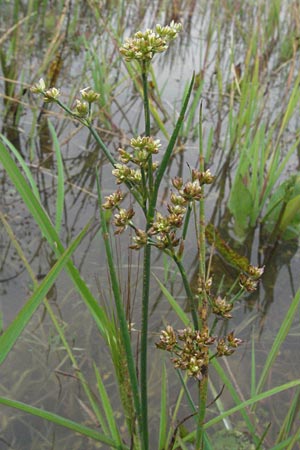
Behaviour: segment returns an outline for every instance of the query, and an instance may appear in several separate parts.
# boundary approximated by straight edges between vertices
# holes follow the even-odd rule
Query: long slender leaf
[[[31,213],[32,214],[42,233],[46,238],[58,258],[65,251],[57,233],[44,209],[26,182],[23,175],[14,161],[9,154],[5,146],[0,142],[0,161],[20,194],[24,202]],[[65,266],[74,284],[90,311],[102,335],[105,336],[107,327],[110,327],[110,322],[104,310],[99,306],[98,302],[94,297],[85,283],[82,279],[77,269],[74,265],[70,259]]]
[[[160,165],[157,171],[156,176],[154,188],[154,193],[153,200],[156,204],[156,199],[158,191],[162,178],[164,174],[171,155],[173,150],[176,143],[177,138],[182,125],[190,98],[192,91],[194,82],[195,74],[193,74],[189,87],[187,94],[184,99],[182,107],[177,121],[173,132],[171,136],[167,147]]]
[[[289,331],[293,321],[300,302],[300,290],[299,288],[289,308],[287,313],[277,334],[271,349],[268,354],[265,364],[256,389],[257,394],[261,391],[264,384],[276,358],[279,352],[280,348],[286,337]]]
[[[0,134],[1,139],[3,142],[11,151],[20,164],[24,172],[25,173],[30,184],[33,192],[38,200],[40,200],[40,197],[38,189],[34,179],[26,163],[22,157],[20,153],[10,141],[2,134]]]
[[[215,425],[221,421],[225,418],[237,412],[241,411],[250,406],[258,402],[271,397],[281,392],[283,392],[294,387],[300,386],[300,378],[284,384],[259,394],[247,400],[217,416],[210,420],[204,424],[204,429],[208,430],[207,429]],[[184,441],[187,441],[196,435],[196,431],[192,431],[194,432],[188,434],[184,439]]]
[[[90,438],[103,443],[110,446],[111,448],[115,448],[119,449],[120,447],[118,443],[112,439],[99,432],[57,414],[34,407],[21,402],[9,399],[4,397],[0,397],[0,404],[4,405],[23,411],[59,425],[69,429],[86,436]],[[122,448],[124,450],[129,450],[129,447],[123,445]]]
[[[186,327],[189,326],[191,321],[187,315],[180,306],[168,290],[160,281],[155,275],[153,275],[156,280],[158,283],[163,293],[177,315]]]
[[[58,179],[57,185],[56,208],[55,228],[58,235],[60,234],[61,225],[63,213],[64,205],[64,171],[62,158],[60,146],[56,133],[55,129],[51,122],[48,119],[48,125],[51,135],[56,156],[57,164],[57,175],[58,173],[57,181]]]
[[[88,224],[66,250],[52,268],[36,290],[19,312],[13,321],[0,337],[0,364],[2,364],[10,351],[28,323],[32,316],[51,288],[61,271],[67,263],[70,257],[77,247],[88,230],[89,224]]]
[[[115,419],[113,409],[103,383],[101,377],[97,368],[95,364],[94,366],[94,370],[96,375],[98,391],[101,399],[104,411],[106,418],[110,431],[112,438],[117,442],[120,447],[122,443],[121,439]]]

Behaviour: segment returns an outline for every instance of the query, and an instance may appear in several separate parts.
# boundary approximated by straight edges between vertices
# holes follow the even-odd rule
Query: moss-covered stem
[[[97,175],[97,180],[98,196],[100,217],[102,226],[102,231],[108,266],[111,279],[111,285],[112,287],[120,330],[125,351],[128,370],[133,398],[141,440],[143,440],[143,422],[137,376],[131,344],[130,335],[122,300],[119,285],[109,241],[109,236],[107,228],[106,221],[102,207],[101,193],[100,188],[99,180]]]

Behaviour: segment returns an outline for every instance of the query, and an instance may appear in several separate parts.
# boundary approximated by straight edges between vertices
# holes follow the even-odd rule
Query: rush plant
[[[67,107],[60,99],[60,89],[46,85],[42,78],[30,91],[42,95],[44,103],[55,103],[69,115],[88,129],[111,164],[118,189],[103,199],[99,179],[98,184],[99,213],[114,302],[115,314],[110,315],[99,306],[69,258],[86,230],[65,251],[58,237],[59,220],[54,227],[42,207],[35,189],[30,189],[20,170],[10,155],[6,145],[1,144],[1,161],[56,254],[57,264],[35,291],[24,309],[0,338],[1,362],[5,359],[27,322],[47,293],[62,268],[66,266],[70,277],[87,305],[109,350],[114,367],[127,426],[127,433],[121,433],[101,375],[95,365],[95,374],[101,407],[97,404],[80,370],[58,323],[56,323],[57,331],[78,374],[99,425],[100,431],[76,423],[55,414],[1,397],[0,402],[52,421],[98,441],[112,448],[146,450],[150,449],[149,428],[149,381],[148,340],[151,264],[152,248],[167,255],[177,267],[189,303],[190,315],[188,315],[162,284],[158,281],[165,296],[182,322],[182,328],[167,323],[156,342],[157,351],[167,352],[182,384],[176,411],[184,394],[191,411],[181,424],[191,418],[196,419],[191,432],[184,437],[173,420],[168,425],[165,388],[167,376],[163,368],[159,441],[159,450],[186,448],[187,436],[195,449],[212,448],[206,430],[220,418],[206,422],[207,402],[210,368],[214,367],[234,397],[234,390],[218,362],[218,358],[231,356],[243,341],[232,332],[222,332],[222,323],[231,319],[234,303],[245,293],[255,290],[264,269],[246,263],[242,265],[238,283],[223,293],[212,278],[208,261],[209,251],[206,239],[205,202],[205,187],[213,183],[214,177],[204,166],[202,131],[202,108],[199,114],[199,167],[191,169],[189,179],[175,177],[172,181],[173,189],[169,196],[165,210],[160,210],[158,201],[160,188],[182,127],[194,84],[193,76],[183,101],[175,127],[165,148],[151,133],[151,119],[148,90],[148,77],[154,55],[164,52],[182,29],[180,24],[172,22],[169,27],[157,25],[153,30],[140,31],[126,41],[119,50],[127,62],[134,62],[142,81],[144,113],[144,134],[130,138],[129,145],[119,148],[117,159],[93,126],[93,107],[99,100],[99,94],[88,87],[83,89],[73,108]],[[111,227],[107,224],[107,216],[111,216],[116,235],[122,234],[129,228],[134,236],[127,246],[143,253],[141,326],[138,359],[134,353],[131,326],[127,319],[109,236]],[[250,402],[238,402],[233,412],[240,410],[258,449],[260,440],[244,408],[268,396],[297,385],[299,382],[288,383],[270,391],[262,392],[263,378]],[[185,240],[190,229],[195,235],[199,271],[196,286],[193,290],[185,267]],[[193,398],[187,382],[191,378],[197,389],[197,398]],[[143,217],[143,227],[135,220],[139,208]],[[128,191],[130,201],[123,207]],[[50,126],[54,140],[56,132]],[[297,295],[294,306],[299,304]]]

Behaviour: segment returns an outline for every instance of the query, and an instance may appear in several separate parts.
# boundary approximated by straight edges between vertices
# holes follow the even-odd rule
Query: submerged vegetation
[[[238,2],[215,0],[209,3],[187,1],[157,2],[62,2],[0,2],[3,11],[0,57],[2,72],[2,132],[0,136],[0,158],[3,190],[0,217],[3,227],[1,296],[11,304],[1,304],[2,328],[0,338],[2,442],[7,448],[75,448],[160,449],[294,449],[299,447],[299,368],[296,364],[300,287],[294,287],[291,261],[297,257],[300,221],[299,162],[299,77],[298,46],[300,5],[282,0]],[[289,270],[292,287],[275,292],[279,271],[285,264]],[[276,294],[276,317],[267,315]],[[21,279],[18,294],[12,288],[13,281]]]

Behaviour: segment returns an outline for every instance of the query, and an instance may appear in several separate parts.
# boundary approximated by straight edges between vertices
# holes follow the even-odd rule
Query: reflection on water
[[[103,139],[114,151],[143,129],[142,104],[140,96],[132,85],[125,68],[118,59],[116,38],[157,22],[169,23],[172,19],[184,21],[185,30],[177,47],[171,48],[166,59],[157,58],[155,67],[161,94],[151,90],[151,100],[162,116],[166,132],[170,133],[178,110],[186,82],[190,79],[192,69],[196,71],[198,83],[203,83],[205,143],[212,131],[212,150],[208,162],[217,177],[214,187],[208,195],[207,220],[212,222],[231,246],[249,258],[253,264],[266,264],[266,271],[258,291],[236,307],[234,326],[249,344],[255,326],[258,367],[262,366],[277,330],[298,287],[299,265],[298,243],[280,241],[267,250],[257,227],[242,243],[234,236],[232,218],[226,206],[234,170],[233,152],[235,144],[223,141],[228,123],[228,96],[218,93],[217,69],[222,65],[224,86],[232,80],[230,52],[233,37],[236,41],[235,63],[242,61],[245,48],[244,36],[235,32],[227,2],[221,2],[218,20],[223,20],[222,39],[213,25],[217,11],[215,7],[207,8],[207,2],[183,1],[168,2],[165,10],[159,1],[139,4],[113,1],[102,6],[100,18],[96,2],[65,3],[71,8],[64,11],[66,19],[61,29],[61,42],[59,48],[63,63],[61,68],[43,66],[45,50],[52,36],[53,18],[49,12],[48,22],[39,16],[36,31],[27,30],[38,46],[31,48],[23,67],[23,79],[30,83],[42,73],[62,87],[65,101],[73,105],[77,90],[87,85],[95,86],[102,94],[102,105],[95,117],[95,123]],[[95,171],[95,165],[99,167],[103,195],[110,193],[115,187],[110,168],[93,139],[81,126],[66,118],[51,105],[43,105],[44,112],[40,115],[40,108],[22,86],[8,81],[7,73],[3,70],[1,83],[6,95],[3,99],[2,132],[25,158],[34,175],[45,208],[51,218],[55,218],[57,170],[47,119],[55,124],[62,151],[65,174],[65,206],[61,238],[67,245],[91,217],[95,217],[94,225],[74,256],[74,262],[100,302],[110,303],[109,285],[103,247],[99,234]],[[42,305],[1,369],[1,394],[74,418],[84,424],[93,425],[93,417],[83,402],[84,398],[65,351],[57,337],[45,310]],[[111,398],[115,398],[117,417],[119,401],[113,385],[113,371],[96,329],[67,276],[63,273],[47,297],[58,315],[83,371],[93,380],[92,361],[96,361],[106,381]],[[1,431],[0,448],[30,450],[73,448],[88,450],[98,448],[96,444],[52,425],[18,412],[3,408],[0,424]],[[8,222],[36,276],[41,279],[48,273],[56,260],[4,172],[0,168],[1,182],[0,210]],[[0,308],[6,328],[32,291],[32,283],[2,221],[0,231]],[[128,251],[125,237],[114,241],[116,255],[122,269],[119,274],[124,295],[135,330],[139,329],[140,312],[139,253]],[[167,176],[186,176],[198,160],[197,123],[190,125],[189,139],[183,134]],[[271,386],[286,381],[281,370],[282,365],[291,380],[299,372],[293,336],[300,335],[296,326],[274,369]],[[150,339],[154,346],[155,338],[165,320],[172,322],[172,311],[155,283],[152,288]],[[164,277],[172,294],[186,308],[186,299],[174,266],[167,267],[162,256],[153,253],[153,272]],[[243,393],[247,398],[250,368],[250,345],[245,344],[244,350],[236,354],[230,363]],[[266,117],[266,127],[271,126],[276,108],[281,108],[280,79],[276,79],[273,89],[269,87],[264,97],[270,115]],[[212,263],[212,273],[219,281],[225,274],[225,282],[231,283],[237,276],[237,271],[216,254]],[[186,245],[186,264],[192,280],[198,272],[193,235]],[[150,366],[150,391],[155,406],[160,387],[154,364]],[[279,410],[271,405],[265,412],[261,422],[271,421],[275,424],[273,434],[278,426]],[[161,193],[162,208],[170,190],[170,181],[168,177]],[[155,122],[152,131],[166,144],[165,134]],[[242,25],[253,13],[250,7],[243,9]],[[293,139],[297,119],[291,122],[289,139]],[[175,398],[175,377],[170,373],[170,386]],[[271,73],[280,61],[270,57]],[[10,17],[8,2],[1,22]],[[156,361],[162,357],[154,350],[151,361]],[[16,65],[15,79],[19,79],[20,66]],[[153,417],[151,427],[157,427],[157,417]],[[236,16],[242,13],[236,2]],[[94,72],[88,69],[92,61]],[[96,57],[103,63],[97,65]],[[23,9],[26,2],[19,2]]]

